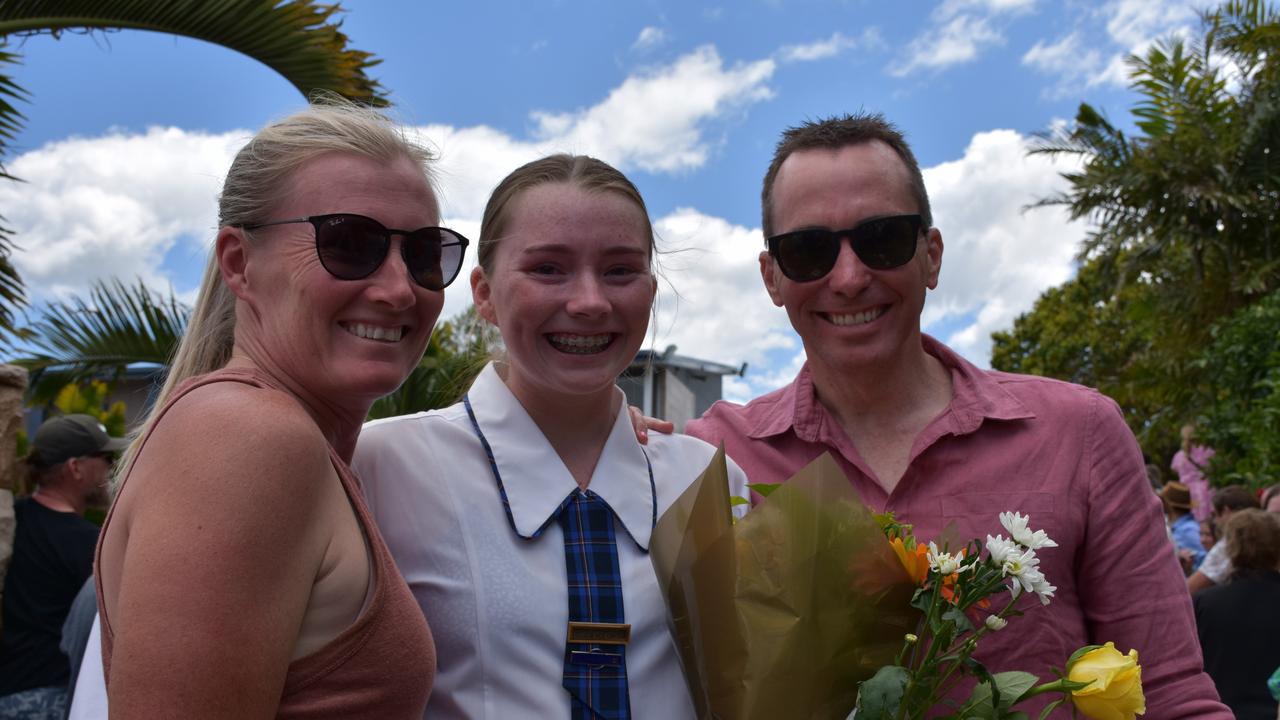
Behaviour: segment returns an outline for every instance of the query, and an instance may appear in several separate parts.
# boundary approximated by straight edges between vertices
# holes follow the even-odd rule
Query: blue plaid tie
[[[574,490],[557,520],[563,531],[567,573],[569,618],[570,622],[625,623],[621,578],[617,554],[613,512],[599,496],[588,490]],[[624,645],[597,645],[585,643],[566,643],[563,685],[571,695],[571,720],[630,720],[630,711]]]

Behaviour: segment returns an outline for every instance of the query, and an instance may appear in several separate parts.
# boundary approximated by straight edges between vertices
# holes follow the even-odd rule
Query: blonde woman
[[[333,102],[305,110],[263,129],[239,152],[227,176],[220,202],[219,228],[196,309],[155,408],[127,453],[116,498],[102,532],[97,565],[103,656],[112,718],[417,718],[426,704],[436,666],[432,638],[363,501],[360,486],[348,466],[362,421],[374,399],[395,389],[419,360],[441,307],[443,289],[458,272],[467,240],[439,225],[439,210],[427,167],[429,155],[377,112]]]

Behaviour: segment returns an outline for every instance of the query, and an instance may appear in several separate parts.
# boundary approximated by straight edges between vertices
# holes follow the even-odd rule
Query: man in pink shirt
[[[1003,532],[997,516],[1002,511],[1024,512],[1059,544],[1040,552],[1042,571],[1058,591],[1046,608],[1029,594],[1019,602],[1027,614],[984,640],[977,656],[993,671],[1020,669],[1047,676],[1081,645],[1114,641],[1121,650],[1139,649],[1149,718],[1231,718],[1203,669],[1190,601],[1137,445],[1114,402],[1091,389],[1047,379],[981,370],[920,330],[926,291],[936,287],[943,254],[942,234],[934,227],[919,165],[899,132],[879,115],[859,115],[803,124],[784,133],[765,178],[762,199],[766,250],[759,255],[762,278],[773,303],[785,309],[804,346],[808,360],[792,384],[741,406],[720,401],[685,431],[712,443],[721,443],[755,483],[782,482],[825,451],[832,454],[869,507],[892,510],[926,539],[953,524],[962,538],[983,538]]]

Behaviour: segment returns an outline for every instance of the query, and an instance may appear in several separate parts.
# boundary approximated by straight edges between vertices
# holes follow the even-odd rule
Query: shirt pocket
[[[1000,512],[1017,512],[1034,518],[1054,514],[1055,506],[1055,494],[1044,492],[1008,492],[1006,493],[965,493],[939,498],[940,510],[939,514],[944,517],[964,517],[978,515],[997,517]]]

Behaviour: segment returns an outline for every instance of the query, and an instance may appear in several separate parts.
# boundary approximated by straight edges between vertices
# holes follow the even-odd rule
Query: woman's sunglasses
[[[887,270],[902,266],[913,259],[922,225],[922,219],[919,213],[876,218],[865,221],[850,229],[835,231],[821,228],[803,229],[770,237],[766,241],[768,252],[775,260],[784,275],[794,282],[811,282],[826,276],[835,267],[843,238],[847,237],[854,253],[865,266],[874,270]]]
[[[343,280],[359,280],[372,275],[386,259],[393,234],[402,236],[401,255],[413,281],[426,289],[438,291],[449,285],[459,273],[469,240],[451,229],[439,227],[425,227],[414,230],[390,229],[370,217],[348,213],[337,213],[293,219],[272,221],[241,226],[246,230],[286,224],[309,223],[314,227],[317,254],[324,268],[334,277]]]

